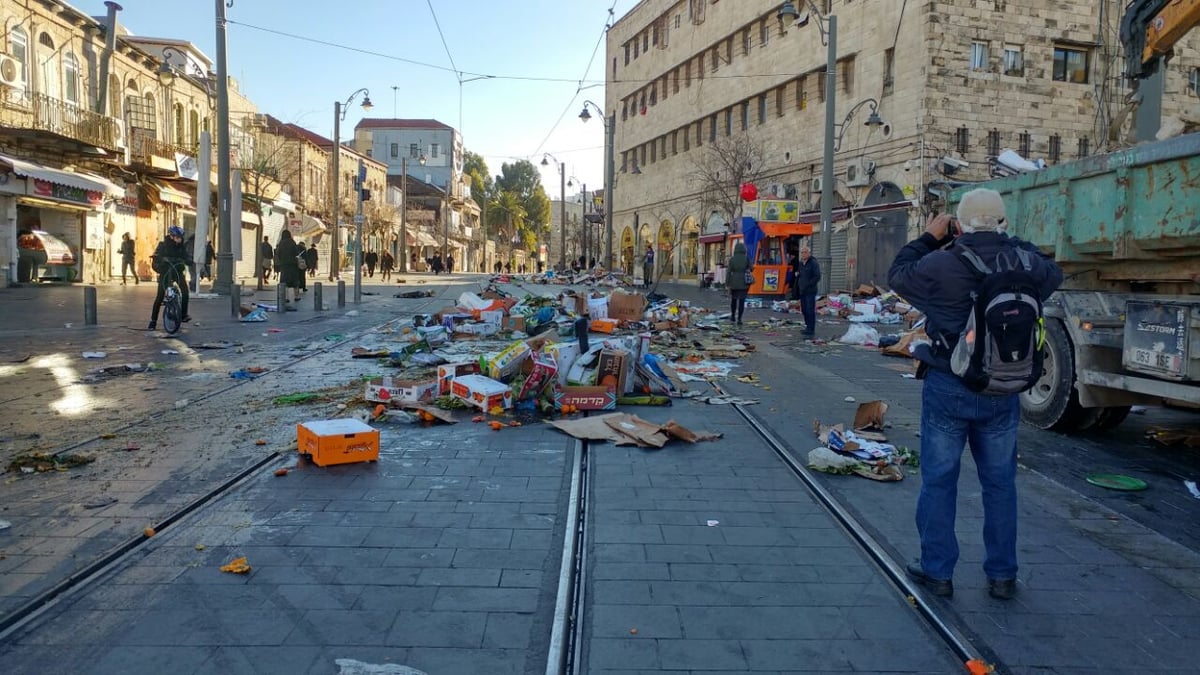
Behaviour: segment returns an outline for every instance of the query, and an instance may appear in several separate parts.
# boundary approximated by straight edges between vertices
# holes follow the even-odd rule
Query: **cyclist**
[[[152,267],[158,274],[158,286],[149,323],[148,330],[155,330],[160,310],[168,284],[173,280],[177,282],[181,303],[182,322],[187,322],[191,320],[188,312],[189,293],[183,272],[187,267],[188,258],[184,244],[184,230],[178,226],[168,227],[167,236],[158,245],[152,258]]]

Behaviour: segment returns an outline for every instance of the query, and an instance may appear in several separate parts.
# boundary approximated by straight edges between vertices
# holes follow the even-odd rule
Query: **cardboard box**
[[[613,333],[619,325],[619,320],[608,318],[603,318],[599,319],[592,319],[589,325],[589,329],[594,332],[603,333]]]
[[[597,367],[596,384],[600,386],[614,386],[617,392],[626,392],[626,384],[630,384],[629,373],[632,362],[632,356],[629,351],[606,349],[601,351]]]
[[[438,395],[449,395],[451,392],[451,383],[454,378],[464,375],[476,374],[480,373],[480,367],[478,362],[455,362],[437,366]]]
[[[550,384],[556,381],[557,365],[554,358],[544,353],[534,353],[526,365],[529,366],[529,372],[517,396],[517,401],[535,397]]]
[[[357,419],[336,419],[332,420],[302,422],[297,425],[297,447],[299,453],[309,455],[314,464],[322,467],[339,464],[378,460],[380,443],[380,432]]]
[[[561,409],[563,405],[571,405],[581,410],[616,410],[617,400],[616,390],[610,386],[567,386],[556,389],[554,396],[556,408]]]
[[[496,334],[500,331],[500,327],[498,323],[491,323],[483,322],[473,323],[460,323],[455,325],[454,332],[457,334],[465,334],[481,336],[488,336]]]
[[[608,310],[608,297],[592,297],[587,300],[587,311],[591,319],[606,319],[610,317]]]
[[[504,350],[492,356],[487,357],[487,376],[495,380],[504,380],[517,373],[525,359],[529,358],[532,351],[530,344],[525,341],[517,341]]]
[[[515,316],[505,316],[501,323],[502,331],[513,332],[517,331],[524,332],[526,331],[526,326],[525,317],[517,315]]]
[[[513,404],[513,397],[511,389],[503,383],[478,374],[461,376],[454,378],[451,384],[451,395],[485,412],[497,407],[508,410]]]
[[[561,386],[566,386],[568,373],[579,357],[580,353],[578,342],[562,342],[545,346],[543,351],[555,360],[557,369],[556,377],[557,383]]]
[[[646,306],[646,300],[644,296],[638,293],[626,293],[617,289],[610,296],[608,302],[608,317],[620,321],[637,322],[643,319]]]
[[[479,321],[486,323],[493,323],[497,325],[502,325],[506,315],[506,312],[502,310],[487,310],[480,312]]]
[[[439,387],[437,380],[401,380],[390,377],[378,377],[370,380],[366,383],[365,400],[374,403],[409,402],[415,403],[425,400],[429,400],[437,396]]]

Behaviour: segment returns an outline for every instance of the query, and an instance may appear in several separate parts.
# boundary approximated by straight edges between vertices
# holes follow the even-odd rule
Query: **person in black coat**
[[[807,337],[813,337],[815,333],[816,318],[815,311],[815,305],[821,274],[818,262],[812,257],[809,247],[801,246],[794,271],[796,294],[801,303],[801,310],[806,326],[804,334]]]
[[[278,308],[281,311],[293,311],[297,309],[290,303],[299,301],[299,290],[301,286],[301,272],[297,258],[300,253],[292,234],[289,230],[284,229],[275,247],[276,266],[280,279],[280,283],[284,285],[286,289],[291,289],[291,300],[287,299],[289,294],[285,291],[285,307]]]

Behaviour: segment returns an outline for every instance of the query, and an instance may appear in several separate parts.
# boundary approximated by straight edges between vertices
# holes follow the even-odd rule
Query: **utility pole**
[[[408,273],[407,234],[407,226],[406,222],[407,212],[407,157],[401,157],[402,170],[401,184],[402,194],[401,217],[401,258],[399,266],[401,273]]]
[[[615,208],[615,202],[614,198],[615,188],[614,141],[616,118],[615,113],[606,117],[606,155],[605,188],[606,192],[605,207],[605,235],[606,239],[605,254],[605,269],[610,273],[613,269],[613,239],[614,235],[613,228],[613,212]]]
[[[216,11],[217,127],[218,177],[218,235],[217,276],[213,291],[219,294],[228,295],[232,292],[234,279],[231,223],[230,146],[228,76],[225,0],[215,0]]]
[[[355,183],[356,193],[356,213],[354,218],[356,234],[354,244],[355,248],[354,257],[354,304],[361,304],[362,292],[362,272],[363,254],[362,250],[363,242],[363,193],[366,175],[366,168],[363,160],[359,158]]]
[[[559,264],[560,270],[566,270],[566,230],[567,226],[566,215],[565,190],[566,183],[565,170],[565,165],[559,162],[560,174],[560,257]]]
[[[333,231],[329,281],[334,281],[339,277],[341,260],[340,223],[341,214],[339,189],[340,167],[340,137],[341,101],[335,101],[334,116],[334,130],[330,198]]]

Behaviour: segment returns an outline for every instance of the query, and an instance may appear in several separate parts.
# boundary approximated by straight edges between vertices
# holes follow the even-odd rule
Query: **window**
[[[1023,50],[1022,46],[1009,44],[1004,46],[1003,67],[1003,74],[1007,76],[1021,77],[1024,76],[1023,58]]]
[[[759,38],[760,46],[766,47],[770,34],[770,25],[768,21],[765,20],[759,24]]]
[[[710,143],[715,142],[717,137],[717,115],[713,115],[710,119],[710,128],[709,139]]]
[[[883,95],[887,95],[893,93],[894,89],[894,77],[895,53],[894,48],[887,48],[884,53],[883,84]]]
[[[855,67],[855,61],[854,57],[850,57],[841,61],[840,66],[840,74],[843,93],[849,94],[853,94]]]
[[[657,82],[651,86],[650,93],[650,97],[649,102],[651,106],[655,106],[658,102],[657,89]]]
[[[681,15],[677,14],[674,17],[674,28],[678,29],[679,27],[680,29],[681,21]]]
[[[1078,142],[1078,158],[1084,158],[1090,156],[1090,140],[1086,137],[1081,137]]]
[[[1001,137],[1000,133],[996,128],[988,132],[987,141],[987,152],[989,156],[994,157],[998,156],[1000,153]]]
[[[758,97],[758,124],[765,124],[767,120],[767,112],[768,108],[767,103],[767,97],[765,94]]]
[[[639,42],[636,38],[633,42],[633,59],[636,60],[639,55]]]
[[[692,127],[690,123],[681,130],[683,141],[683,151],[686,152],[690,150],[691,144],[690,137],[691,139]]]
[[[200,123],[199,113],[195,110],[189,112],[189,125],[191,146],[198,149],[199,145]]]
[[[718,48],[714,46],[711,53],[711,72],[718,72],[719,62],[719,55]]]
[[[640,165],[647,165],[647,144],[643,144],[639,147],[640,161],[637,163]]]
[[[674,131],[671,135],[670,140],[671,154],[673,156],[678,154],[678,133]]]
[[[391,143],[389,148],[389,152],[390,158],[399,158],[399,143]]]
[[[705,120],[700,120],[695,123],[696,127],[694,136],[695,140],[696,147],[702,147],[703,143],[703,131]]]
[[[175,144],[183,147],[186,143],[186,138],[185,115],[183,105],[177,102],[174,106],[174,125]]]
[[[28,39],[26,34],[20,27],[14,27],[10,32],[9,39],[9,43],[11,55],[18,63],[18,80],[23,86],[28,84],[28,70],[29,52]]]
[[[643,33],[642,38],[642,52],[649,52],[649,33]]]
[[[750,103],[748,100],[742,102],[740,106],[740,123],[741,123],[740,127],[743,132],[749,129],[750,109]]]
[[[628,66],[630,62],[630,46],[627,42],[624,46],[624,65]]]
[[[697,77],[700,81],[704,79],[705,66],[705,57],[702,52],[698,57],[697,73]]]
[[[970,137],[970,133],[968,128],[964,126],[956,130],[955,139],[955,146],[958,153],[965,156],[969,152]]]
[[[1031,134],[1026,130],[1019,135],[1018,148],[1019,153],[1024,157],[1029,158],[1031,151]]]
[[[691,66],[691,62],[689,61],[684,64],[684,78],[686,87],[690,87],[692,81]]]
[[[806,110],[808,102],[807,83],[807,76],[796,79],[796,104],[798,110]]]
[[[1052,134],[1049,139],[1049,149],[1048,154],[1051,162],[1056,162],[1060,161],[1061,155],[1061,136],[1058,134]]]
[[[420,154],[419,151],[419,147],[417,143],[411,143],[409,146],[409,159],[419,159]]]
[[[650,143],[650,163],[652,164],[657,161],[658,145],[659,145],[657,139]]]
[[[742,33],[742,47],[743,55],[747,55],[750,54],[752,42],[750,28],[745,28]]]
[[[622,107],[621,120],[626,121],[628,117],[628,100],[623,101]]]
[[[727,137],[732,136],[734,111],[732,107],[725,110],[725,136]]]
[[[611,76],[615,79],[617,72],[617,61],[615,57],[611,60]]]
[[[673,86],[672,84],[673,93],[678,93],[680,89],[680,73],[677,67],[672,73]]]
[[[785,109],[785,102],[786,86],[780,86],[775,91],[775,102],[776,116],[781,117],[784,115]]]
[[[438,158],[439,154],[440,147],[438,143],[432,143],[430,146],[430,158]]]
[[[817,73],[815,77],[816,77],[818,92],[818,101],[823,103],[826,98],[827,75],[823,71]]]
[[[1088,66],[1089,56],[1086,50],[1062,47],[1056,47],[1054,51],[1053,74],[1053,80],[1067,82],[1084,84],[1088,82]]]
[[[988,59],[988,43],[979,41],[975,41],[971,44],[969,56],[969,69],[975,71],[983,71],[987,69]]]
[[[63,70],[64,84],[64,100],[69,103],[74,105],[78,105],[80,101],[80,70],[78,60],[73,53],[67,53],[64,58]]]

